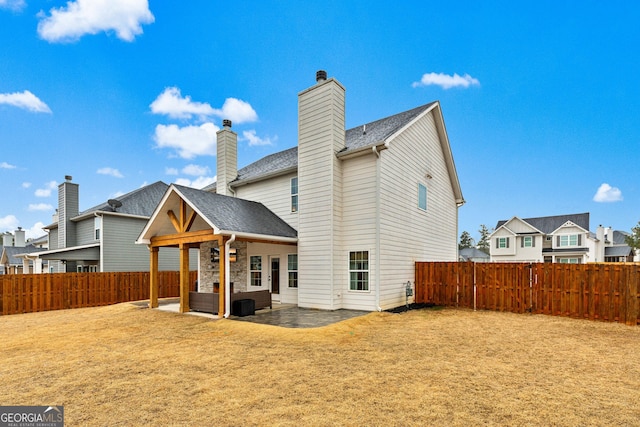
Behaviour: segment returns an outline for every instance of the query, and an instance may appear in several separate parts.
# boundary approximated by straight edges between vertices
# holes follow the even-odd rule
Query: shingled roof
[[[527,218],[521,220],[546,234],[550,234],[568,221],[570,221],[588,231],[589,229],[589,213],[582,213],[578,214],[572,214],[543,217]],[[496,230],[508,222],[510,220],[500,220],[496,226]]]
[[[117,200],[123,204],[115,209],[107,201],[84,211],[77,216],[82,217],[97,212],[116,212],[120,214],[125,214],[146,217],[150,217],[154,209],[162,198],[169,186],[165,183],[160,181],[145,186],[118,197]]]
[[[387,139],[431,107],[437,102],[432,102],[394,115],[346,130],[345,135],[345,148],[341,150],[339,154],[346,154],[383,143]],[[298,162],[298,146],[269,155],[239,170],[237,178],[231,184],[238,185],[273,175],[297,170]],[[203,188],[207,192],[216,188],[216,182]]]
[[[186,201],[194,206],[209,224],[213,225],[222,231],[238,233],[244,233],[256,235],[275,236],[297,239],[297,231],[261,203],[238,198],[221,195],[202,190],[195,189],[174,184],[173,186]]]

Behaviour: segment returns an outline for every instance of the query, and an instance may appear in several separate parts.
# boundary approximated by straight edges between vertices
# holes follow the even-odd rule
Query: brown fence
[[[108,273],[69,273],[0,275],[0,306],[2,315],[43,311],[74,308],[102,306],[123,302],[149,299],[150,285],[150,272],[110,272]],[[179,272],[169,271],[160,271],[159,276],[159,297],[174,297],[179,296]],[[197,277],[197,272],[191,271],[190,276],[191,289],[193,288]]]
[[[632,326],[640,323],[640,265],[608,263],[596,264],[522,263],[496,263],[416,262],[415,302],[489,310],[521,313],[528,312],[542,314],[625,323]]]

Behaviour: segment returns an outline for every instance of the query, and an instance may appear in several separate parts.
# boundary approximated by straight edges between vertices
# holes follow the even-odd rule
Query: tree
[[[470,234],[466,231],[463,231],[460,236],[459,249],[469,248],[473,248],[474,246],[474,241]]]
[[[637,225],[631,229],[631,235],[625,236],[625,243],[630,247],[637,251],[638,250],[640,250],[640,220]]]
[[[480,240],[478,241],[477,248],[488,255],[490,252],[489,229],[483,224],[481,224],[480,227],[479,231],[480,235]]]

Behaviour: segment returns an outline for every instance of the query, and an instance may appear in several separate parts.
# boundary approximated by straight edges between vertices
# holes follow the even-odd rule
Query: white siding
[[[457,257],[457,207],[452,184],[436,128],[433,113],[429,112],[392,141],[388,149],[381,151],[380,215],[381,215],[380,253],[381,262],[380,305],[383,310],[405,304],[405,285],[407,281],[414,281],[415,261],[455,261]],[[418,208],[418,182],[427,186],[427,211]]]
[[[236,197],[248,200],[259,202],[263,204],[291,226],[296,229],[298,228],[298,212],[291,212],[290,191],[290,183],[291,179],[297,176],[297,173],[292,173],[238,187],[236,190]]]
[[[335,154],[344,147],[345,130],[344,115],[344,89],[337,81],[330,79],[299,94],[298,112],[299,116],[298,180],[299,188],[298,248],[299,276],[298,304],[303,307],[329,309],[340,309],[340,291],[335,286],[336,281],[344,279],[338,266],[343,262],[341,251],[342,174],[341,165]]]
[[[377,157],[372,153],[367,155],[343,161],[343,175],[344,179],[343,188],[343,248],[340,254],[340,262],[335,268],[339,268],[341,279],[336,283],[342,295],[342,308],[372,311],[376,309],[376,279],[377,205],[377,188],[376,167]],[[369,251],[369,291],[351,291],[349,276],[349,255],[350,251]]]

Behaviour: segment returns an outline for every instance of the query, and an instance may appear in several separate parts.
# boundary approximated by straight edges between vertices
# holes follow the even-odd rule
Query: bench
[[[203,292],[189,292],[189,305],[191,310],[194,311],[218,314],[219,304],[219,293]],[[262,290],[258,291],[238,292],[231,293],[231,306],[234,301],[244,299],[252,299],[255,303],[255,309],[272,308],[271,294],[269,290]]]

